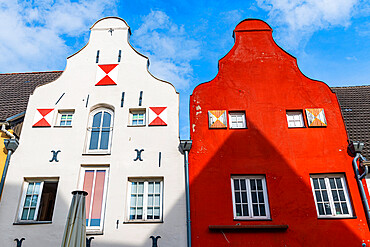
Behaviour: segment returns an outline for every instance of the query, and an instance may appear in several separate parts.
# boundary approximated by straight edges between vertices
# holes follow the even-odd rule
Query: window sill
[[[357,219],[357,216],[343,216],[339,217],[319,217],[316,219],[321,220],[332,220],[347,219]]]
[[[228,129],[233,130],[242,130],[249,129],[245,127],[239,128],[231,128],[231,127]]]
[[[127,127],[146,127],[146,124],[142,125],[127,125]]]
[[[53,222],[51,221],[17,221],[19,222],[14,222],[13,225],[27,225],[42,224],[50,224]]]
[[[146,221],[124,221],[123,224],[134,224],[139,223],[137,224],[142,224],[142,223],[146,224],[150,223],[149,224],[153,223],[156,224],[160,223],[164,223],[164,221],[162,220],[158,220],[154,221],[154,220],[152,221],[148,220]]]
[[[86,229],[86,235],[103,235],[103,231],[101,230],[90,230]]]
[[[237,221],[272,221],[272,219],[270,218],[235,218],[232,220]]]
[[[271,230],[276,231],[285,231],[288,229],[288,225],[209,225],[209,230],[212,231],[262,231],[267,230],[267,231]]]
[[[109,155],[112,153],[108,152],[94,152],[90,153],[84,153],[81,155]]]
[[[72,124],[71,126],[64,126],[56,125],[53,127],[58,128],[72,128]]]
[[[288,129],[302,129],[306,128],[306,126],[296,127],[289,127],[288,125]]]

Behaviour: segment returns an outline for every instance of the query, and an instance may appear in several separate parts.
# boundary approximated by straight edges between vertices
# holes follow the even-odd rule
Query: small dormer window
[[[304,123],[303,112],[301,111],[286,111],[286,115],[289,129],[290,128],[300,128],[305,127]]]
[[[130,109],[130,118],[129,123],[130,121],[130,126],[145,126],[146,124],[145,120],[146,116],[146,109]]]

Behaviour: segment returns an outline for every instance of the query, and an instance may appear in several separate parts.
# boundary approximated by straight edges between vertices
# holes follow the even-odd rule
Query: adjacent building
[[[283,50],[274,42],[270,26],[263,21],[252,19],[247,19],[238,24],[234,31],[235,44],[229,53],[219,61],[219,72],[213,80],[199,85],[194,90],[190,100],[190,126],[192,146],[189,156],[190,197],[192,230],[192,243],[193,247],[220,246],[359,246],[370,242],[369,228],[352,164],[353,158],[348,151],[348,139],[340,108],[335,94],[325,83],[307,78],[299,69],[295,58]]]
[[[14,239],[25,238],[24,245],[31,246],[60,246],[72,195],[73,190],[84,190],[89,193],[86,199],[86,220],[88,238],[94,237],[90,246],[151,246],[155,238],[160,246],[186,246],[186,222],[184,168],[183,157],[178,149],[179,141],[179,95],[171,84],[156,78],[148,72],[148,59],[136,51],[129,43],[130,29],[126,22],[119,18],[109,17],[97,21],[91,28],[90,40],[87,45],[75,54],[68,57],[66,69],[55,81],[38,87],[30,97],[25,116],[20,144],[13,156],[9,168],[0,206],[0,240],[6,246],[14,246]]]

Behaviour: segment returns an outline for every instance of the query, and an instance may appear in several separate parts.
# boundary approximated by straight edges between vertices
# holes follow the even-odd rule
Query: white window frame
[[[288,128],[304,128],[305,126],[304,120],[303,111],[297,110],[287,110],[286,112],[286,116],[287,120]],[[294,124],[298,121],[299,121],[300,124],[298,126]],[[294,125],[291,123],[293,120]],[[294,119],[295,118],[300,118],[298,119]],[[292,118],[293,116],[293,119],[290,119]]]
[[[86,142],[85,149],[85,153],[90,154],[110,154],[111,152],[112,139],[113,135],[114,123],[114,112],[112,109],[105,107],[100,107],[91,111],[89,115],[89,120],[88,122]],[[98,113],[98,112],[102,112],[102,113],[106,112],[110,114],[111,114],[110,132],[109,133],[108,148],[106,149],[100,149],[99,147],[102,134],[102,122],[104,121],[101,121],[100,132],[98,142],[98,148],[96,149],[90,149],[91,134],[94,115]],[[104,114],[101,115],[104,116]]]
[[[344,174],[316,174],[310,176],[311,186],[316,208],[318,218],[348,218],[353,217],[353,213],[350,198],[348,192],[348,190],[346,180]],[[346,205],[348,210],[348,214],[336,214],[335,211],[334,198],[333,200],[332,190],[329,180],[331,178],[340,178],[343,188],[345,199]],[[323,178],[325,183],[327,195],[328,195],[330,209],[331,211],[331,215],[320,215],[319,212],[318,204],[315,192],[313,178],[319,178],[317,179]]]
[[[135,108],[133,109],[129,109],[129,125],[127,126],[136,127],[141,127],[146,126],[146,116],[147,116],[146,112],[146,108]],[[143,124],[133,124],[133,118],[134,114],[143,114]]]
[[[74,110],[58,110],[57,121],[55,126],[58,127],[64,127],[62,128],[66,127],[69,128],[67,127],[72,127],[73,123],[73,120]],[[71,125],[61,125],[62,117],[64,115],[72,115]]]
[[[163,182],[163,178],[141,178],[131,177],[133,178],[128,178],[127,195],[127,211],[126,222],[163,222],[163,187],[164,189]],[[143,219],[130,219],[131,196],[131,190],[132,182],[144,182],[144,186],[143,207]],[[160,215],[159,219],[147,219],[148,199],[148,183],[151,182],[160,182]]]
[[[105,171],[105,175],[104,186],[102,203],[101,214],[101,222],[100,226],[86,226],[86,231],[90,234],[101,234],[103,231],[104,227],[105,215],[106,203],[107,195],[107,191],[109,175],[109,167],[91,166],[92,167],[86,166],[82,166],[81,169],[80,173],[79,184],[78,186],[79,190],[83,190],[84,181],[85,173],[88,170],[94,170],[94,172],[93,187],[94,187],[96,179],[96,171],[99,170],[103,170]],[[90,214],[89,219],[91,219],[92,207],[92,202],[91,200],[91,205],[86,205],[86,207],[90,206],[89,212]],[[91,197],[95,196],[94,195],[94,192],[93,190]]]
[[[23,183],[22,190],[22,194],[19,206],[17,218],[16,222],[29,222],[27,223],[36,222],[46,222],[44,221],[39,221],[37,220],[40,207],[40,205],[42,194],[44,183],[45,182],[49,181],[58,183],[60,181],[56,178],[25,178]],[[34,216],[32,220],[22,220],[22,215],[28,187],[29,183],[38,183],[36,182],[40,182],[40,188],[39,190],[37,202]],[[50,221],[45,221],[48,222],[52,222]],[[56,202],[56,197],[55,200]]]
[[[251,176],[247,175],[245,176],[232,176],[231,179],[232,196],[233,210],[234,219],[237,220],[253,220],[266,219],[270,219],[270,213],[269,206],[267,189],[265,176],[261,175],[255,175]],[[253,207],[250,182],[251,179],[261,179],[262,181],[262,185],[264,201],[265,209],[266,216],[254,216],[253,213]],[[236,207],[235,192],[234,183],[234,179],[242,179],[246,180],[247,204],[248,202],[248,215],[250,216],[237,216]]]
[[[245,112],[243,111],[229,111],[229,128],[232,129],[243,129],[247,128],[246,125],[246,121]],[[240,127],[233,127],[233,123],[232,119],[234,116],[239,117],[241,116],[242,118],[242,122],[239,122],[238,119],[236,120],[236,124],[240,123],[243,125]]]

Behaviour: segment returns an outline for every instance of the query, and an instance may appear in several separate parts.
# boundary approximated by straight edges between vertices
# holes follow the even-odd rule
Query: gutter
[[[8,169],[10,160],[12,154],[17,148],[19,144],[18,140],[15,137],[15,136],[5,129],[5,124],[2,124],[2,128],[0,130],[10,137],[10,139],[6,139],[4,140],[5,148],[8,150],[3,172],[2,175],[0,185],[0,201],[1,199],[3,190]]]
[[[365,159],[361,154],[364,144],[359,142],[354,142],[350,144],[350,148],[351,152],[355,153],[355,157],[353,158],[352,163],[355,174],[355,176],[360,193],[361,198],[364,209],[367,222],[369,230],[370,230],[370,219],[369,204],[366,195],[364,187],[361,180],[369,173],[368,166],[364,166],[364,171],[360,176],[360,173],[358,167],[358,161],[363,162],[361,161],[366,161],[366,157]]]
[[[186,198],[186,202],[187,222],[187,247],[191,247],[191,227],[190,208],[190,203],[189,174],[189,166],[188,155],[190,150],[192,146],[192,140],[180,140],[180,144],[179,147],[180,151],[184,154],[185,172],[185,180]]]

